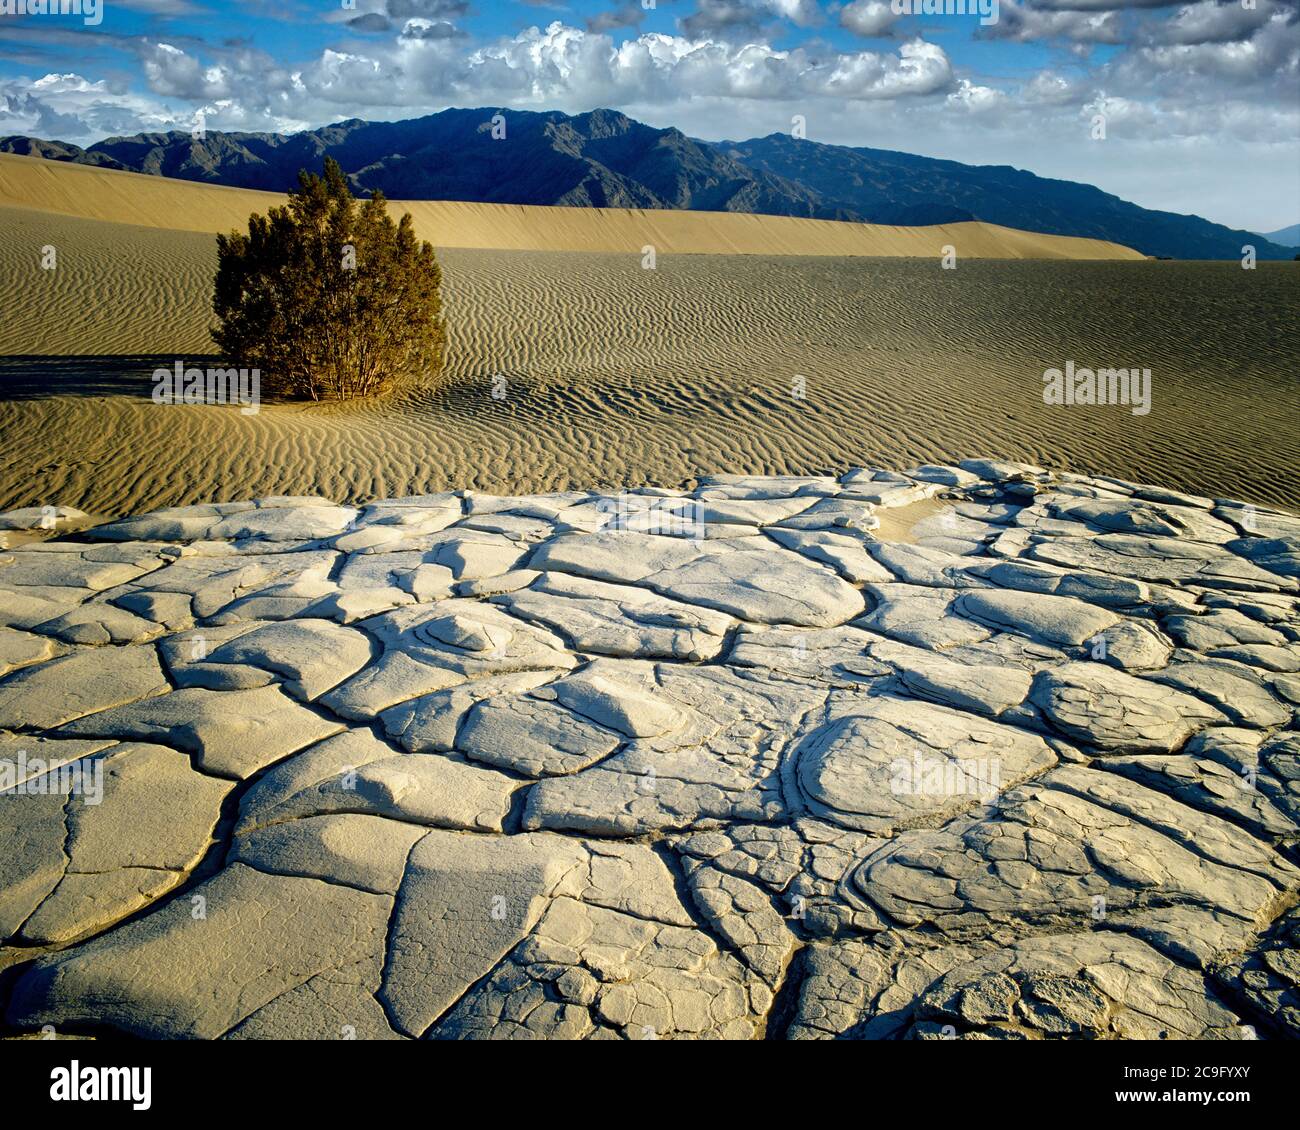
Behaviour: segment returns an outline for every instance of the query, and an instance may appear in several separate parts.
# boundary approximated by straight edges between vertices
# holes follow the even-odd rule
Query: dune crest
[[[660,254],[694,254],[939,257],[950,244],[961,258],[1105,260],[1143,260],[1145,256],[1128,247],[1102,240],[1032,233],[976,221],[916,228],[734,213],[554,207],[438,201],[392,201],[394,213],[411,212],[419,235],[439,247],[511,250],[639,253],[650,245]],[[180,231],[215,232],[244,226],[251,211],[262,212],[286,199],[280,194],[210,185],[0,153],[0,205],[104,221]]]

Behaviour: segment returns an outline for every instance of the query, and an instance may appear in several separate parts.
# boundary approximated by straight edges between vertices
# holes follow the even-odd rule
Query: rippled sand
[[[867,464],[898,466],[989,454],[1264,502],[1297,505],[1300,271],[1293,264],[1262,264],[1251,273],[1229,263],[966,261],[945,272],[934,259],[660,255],[657,271],[642,270],[640,254],[443,250],[451,346],[447,387],[362,407],[266,406],[253,418],[228,407],[156,406],[149,398],[152,369],[208,355],[209,289],[215,258],[212,237],[0,208],[0,477],[0,508],[49,503],[116,515],[176,503],[316,492],[344,502],[457,487],[503,492],[537,492],[573,486],[679,484],[710,472],[803,473]],[[1153,411],[1141,418],[1122,408],[1045,407],[1041,374],[1071,359],[1081,366],[1140,366],[1152,369]],[[39,270],[40,247],[59,248],[58,270]],[[492,398],[494,373],[505,376],[505,399]]]

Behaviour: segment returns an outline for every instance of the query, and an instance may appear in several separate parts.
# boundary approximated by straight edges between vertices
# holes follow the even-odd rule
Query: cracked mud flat
[[[6,1032],[210,1038],[1235,1038],[1300,1036],[1300,727],[1300,519],[1278,511],[1019,465],[972,459],[959,466],[806,478],[713,477],[691,494],[432,495],[347,508],[322,499],[282,498],[165,510],[91,529],[76,511],[0,515],[0,765],[12,774],[0,799],[0,995]],[[102,798],[60,794],[42,769],[64,761],[102,784]]]

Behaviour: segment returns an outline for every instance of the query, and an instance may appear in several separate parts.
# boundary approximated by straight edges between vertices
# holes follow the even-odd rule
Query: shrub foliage
[[[218,263],[213,304],[219,323],[212,336],[229,361],[260,369],[264,394],[332,400],[371,396],[410,381],[432,382],[441,370],[446,340],[439,292],[441,272],[431,245],[416,238],[409,213],[394,224],[381,193],[358,203],[338,163],[327,157],[323,177],[303,171],[287,205],[249,216],[248,232],[218,236]]]

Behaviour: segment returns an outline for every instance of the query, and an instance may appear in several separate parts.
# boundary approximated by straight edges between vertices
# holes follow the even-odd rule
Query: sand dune
[[[543,207],[434,201],[396,201],[393,212],[411,211],[419,234],[439,248],[640,253],[643,246],[653,246],[659,254],[827,255],[938,257],[947,244],[962,258],[1048,259],[1144,259],[1140,253],[1118,244],[1097,240],[1030,233],[983,223],[963,223],[914,228],[725,213]],[[284,201],[278,194],[200,184],[11,155],[0,155],[0,205],[84,218],[178,231],[213,232],[246,226],[248,215]]]
[[[150,399],[152,370],[210,355],[212,234],[65,216],[60,207],[115,214],[131,203],[149,213],[148,192],[196,202],[197,211],[155,209],[154,221],[226,224],[202,202],[237,200],[231,224],[256,195],[20,159],[0,161],[7,196],[25,175],[46,186],[23,206],[0,211],[0,509],[49,502],[109,515],[190,502],[316,492],[345,502],[460,487],[508,493],[619,485],[678,485],[717,471],[800,475],[869,463],[895,467],[986,454],[1287,506],[1300,502],[1294,471],[1300,463],[1297,305],[1300,275],[1290,264],[1262,264],[1255,272],[1217,263],[962,260],[951,272],[932,258],[765,255],[660,255],[657,270],[642,270],[640,254],[443,248],[450,349],[445,387],[363,406],[267,405],[254,417],[223,406],[157,406]],[[1042,373],[1067,362],[1152,368],[1153,410],[1138,417],[1122,407],[1049,407],[1042,403]],[[57,248],[57,269],[40,269],[40,249]],[[101,184],[126,186],[116,200],[91,190]],[[559,209],[576,221],[592,213]]]
[[[253,418],[228,407],[154,406],[150,372],[211,353],[209,295],[215,255],[211,236],[69,218],[24,208],[0,210],[0,301],[11,314],[0,323],[0,508],[52,502],[115,515],[161,505],[286,493],[318,493],[346,501],[457,487],[509,492],[641,483],[676,485],[711,472],[805,473],[871,462],[897,467],[982,453],[1291,506],[1300,500],[1293,469],[1299,464],[1296,308],[1300,274],[1281,263],[1246,272],[1230,264],[981,261],[948,272],[926,260],[763,256],[664,256],[657,271],[642,270],[637,255],[447,249],[441,253],[451,340],[446,389],[364,406],[266,406]],[[1043,369],[1067,361],[1151,366],[1154,408],[1143,418],[1120,408],[1047,408],[1041,399]],[[37,253],[47,243],[60,248],[57,271],[40,271]],[[495,374],[505,377],[504,400],[491,396]],[[805,379],[806,399],[792,396],[797,377]]]

